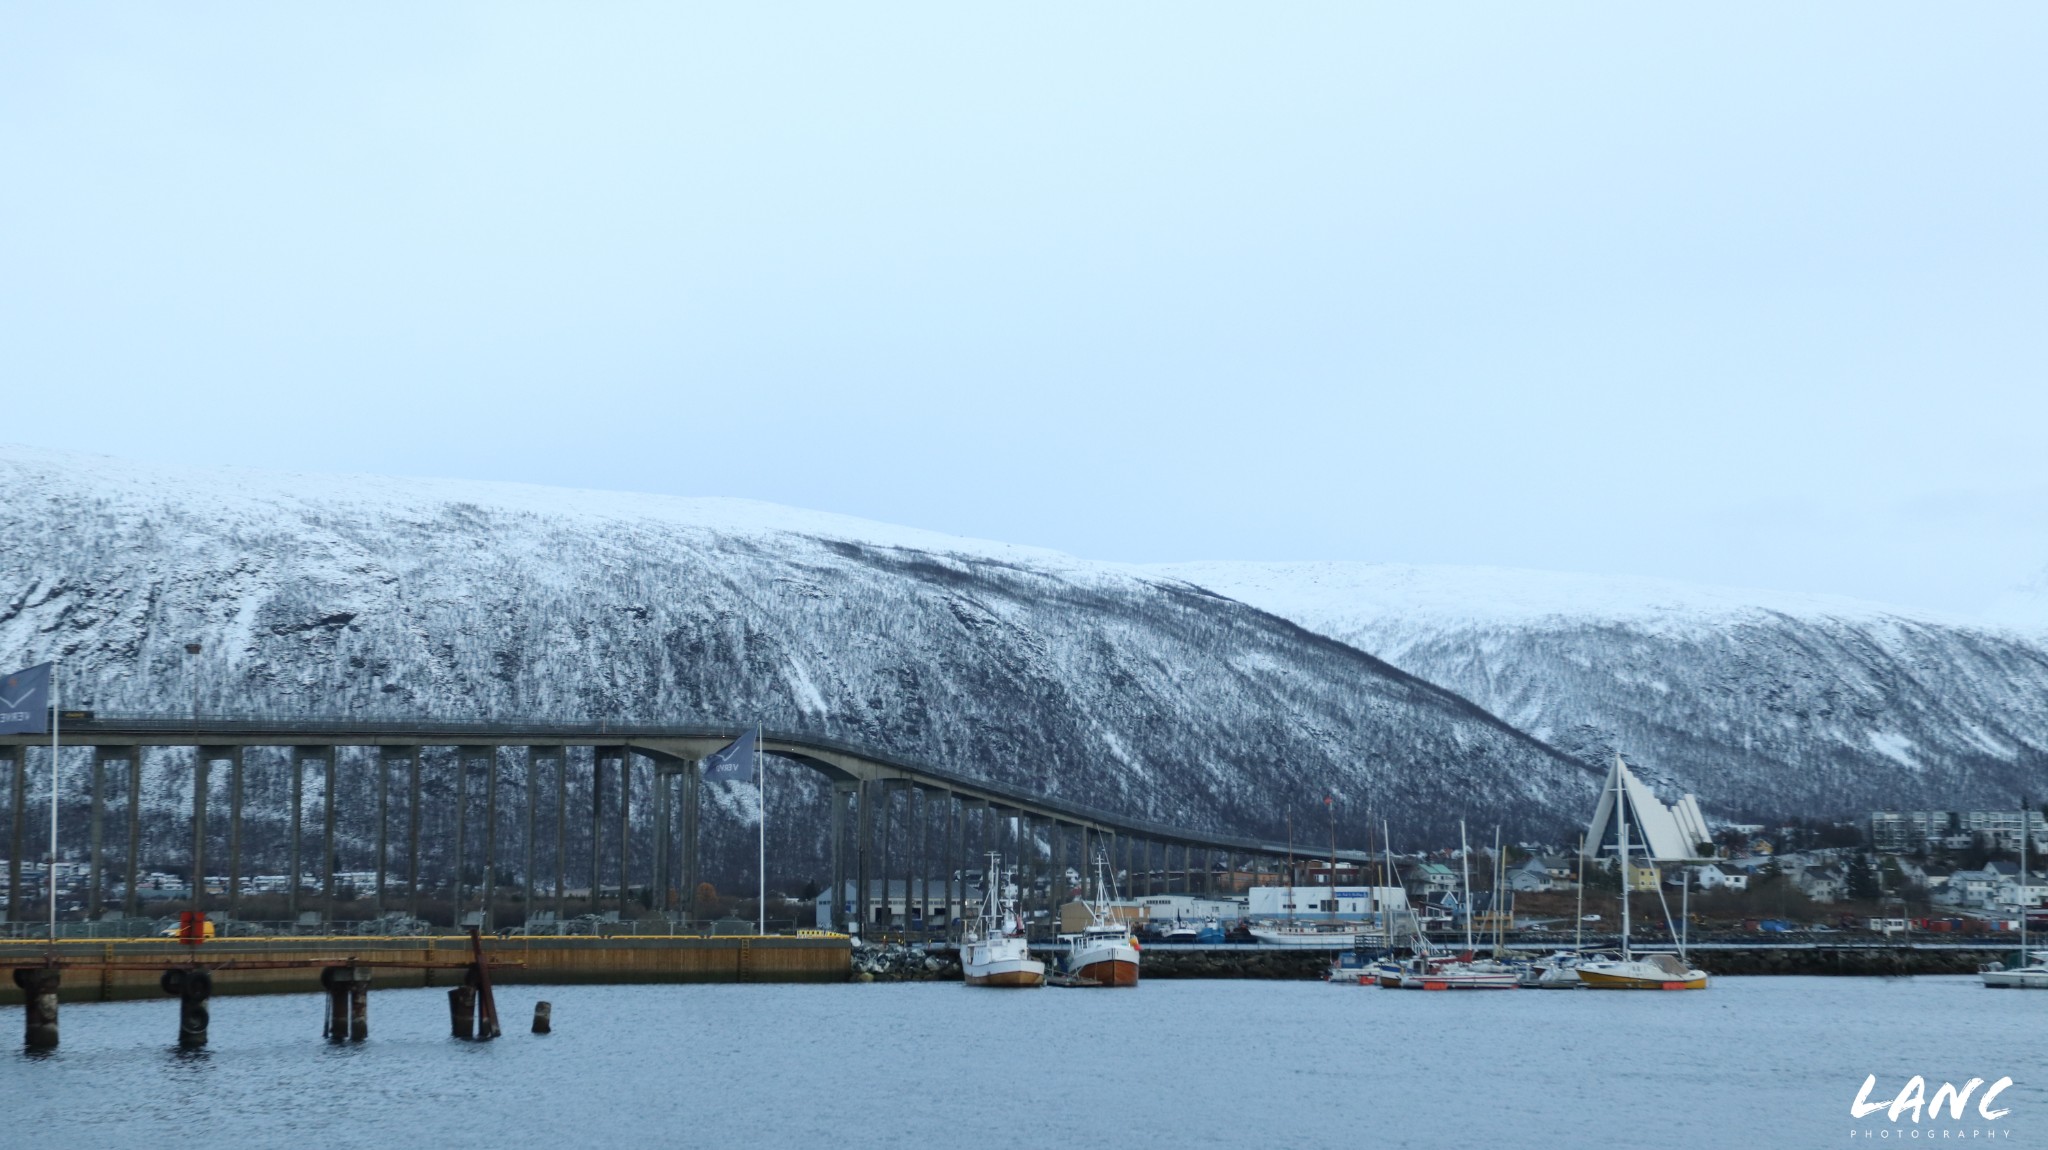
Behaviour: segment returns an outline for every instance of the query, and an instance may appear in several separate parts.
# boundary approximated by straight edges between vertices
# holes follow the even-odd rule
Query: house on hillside
[[[1541,892],[1553,889],[1554,881],[1549,869],[1541,858],[1531,858],[1511,870],[1508,875],[1508,887],[1517,892]]]
[[[1706,891],[1728,890],[1737,891],[1747,890],[1750,874],[1740,870],[1725,870],[1719,865],[1710,863],[1693,869],[1693,873],[1701,890]]]

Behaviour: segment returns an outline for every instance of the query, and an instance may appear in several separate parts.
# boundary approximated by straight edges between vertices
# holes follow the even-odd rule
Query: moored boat
[[[2003,962],[1995,961],[1979,966],[1981,982],[1987,988],[2036,989],[2048,990],[2048,951],[2035,951],[2025,957],[2029,960],[2008,969]]]
[[[1127,926],[1113,918],[1110,909],[1116,901],[1104,872],[1104,862],[1099,856],[1096,861],[1096,897],[1080,900],[1091,920],[1081,931],[1060,936],[1060,941],[1066,945],[1063,973],[1088,985],[1107,987],[1131,987],[1139,984],[1140,950],[1137,941]]]
[[[1592,960],[1577,966],[1577,978],[1587,987],[1594,989],[1695,990],[1707,988],[1708,973],[1691,966],[1672,954],[1655,953],[1614,959]]]
[[[1022,917],[1014,899],[1008,895],[1007,881],[1000,864],[1000,855],[991,851],[983,899],[978,915],[966,924],[960,950],[964,981],[967,985],[993,987],[1037,987],[1045,984],[1045,963],[1031,957]]]

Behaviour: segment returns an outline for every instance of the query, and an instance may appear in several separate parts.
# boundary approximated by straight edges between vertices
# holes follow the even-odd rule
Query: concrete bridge
[[[375,905],[384,909],[387,883],[401,882],[415,909],[421,892],[421,748],[454,749],[453,835],[447,888],[457,907],[482,910],[486,927],[497,925],[499,883],[462,886],[464,863],[479,863],[483,877],[517,865],[527,914],[551,899],[560,918],[569,904],[566,846],[570,818],[590,818],[589,908],[602,905],[601,851],[607,832],[615,836],[620,911],[637,874],[662,905],[679,889],[681,905],[659,908],[692,912],[698,877],[700,759],[744,733],[733,728],[501,722],[473,723],[155,717],[101,717],[63,724],[67,770],[90,765],[90,814],[84,842],[63,845],[89,852],[88,918],[103,909],[109,769],[125,767],[126,914],[137,915],[141,808],[127,797],[139,794],[145,748],[193,748],[190,870],[209,874],[208,840],[225,841],[225,890],[214,901],[233,918],[248,891],[242,846],[243,755],[248,748],[289,748],[291,800],[288,915],[301,914],[306,772],[322,772],[319,837],[322,910],[336,906],[336,747],[374,748],[376,791],[347,800],[376,804]],[[1286,844],[1169,825],[1026,792],[828,738],[764,731],[763,751],[810,768],[829,780],[831,891],[855,891],[854,906],[834,898],[834,925],[887,922],[891,882],[925,922],[965,899],[963,872],[993,848],[1019,869],[1019,886],[1046,911],[1052,876],[1101,853],[1131,878],[1131,894],[1214,893],[1216,873],[1275,867],[1290,851]],[[10,780],[9,919],[32,921],[20,878],[25,849],[43,853],[24,830],[45,823],[22,802],[31,758],[48,771],[48,739],[43,736],[0,736],[0,776]],[[226,829],[210,833],[210,772],[223,763],[228,774]],[[497,788],[508,761],[525,772],[524,802],[503,811]],[[554,834],[553,875],[537,873],[541,807]],[[587,769],[591,792],[588,812],[569,811],[568,778]],[[634,810],[630,781],[651,771],[652,810]],[[619,794],[617,828],[602,825],[607,775]],[[636,828],[651,832],[652,858],[634,859],[630,848]],[[483,807],[482,841],[465,842],[473,801]],[[508,817],[524,859],[500,856]],[[404,827],[392,827],[393,788],[403,788]],[[543,771],[555,780],[552,804],[541,792]],[[1338,851],[1342,861],[1370,861],[1365,851]],[[195,899],[208,901],[204,882],[193,882]],[[1328,857],[1328,850],[1302,849],[1300,856]],[[927,881],[934,872],[945,877],[938,891]]]

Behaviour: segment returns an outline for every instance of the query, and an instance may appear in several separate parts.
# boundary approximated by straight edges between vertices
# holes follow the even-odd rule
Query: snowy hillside
[[[1878,806],[2007,804],[2048,784],[2048,651],[2029,637],[1953,619],[1845,599],[1699,587],[1653,580],[1500,569],[1333,563],[1202,563],[1146,568],[1237,598],[1349,643],[1468,697],[1530,733],[1590,762],[1618,746],[1651,777],[1699,794],[1711,810],[1764,813],[1859,813]]]
[[[465,483],[159,468],[18,447],[0,447],[0,663],[64,656],[67,702],[108,712],[187,711],[194,687],[187,641],[206,644],[197,689],[206,713],[744,723],[823,734],[1090,803],[1197,825],[1279,835],[1287,812],[1320,814],[1322,794],[1334,791],[1360,842],[1369,804],[1411,835],[1443,835],[1461,813],[1535,834],[1584,819],[1596,780],[1577,764],[1458,698],[1339,644],[1225,598],[1070,557],[762,505]],[[170,820],[180,796],[152,790]]]

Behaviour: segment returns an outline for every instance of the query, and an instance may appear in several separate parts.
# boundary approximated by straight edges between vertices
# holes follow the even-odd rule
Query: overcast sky
[[[0,10],[0,439],[161,460],[465,477],[770,500],[1112,559],[1350,559],[1522,565],[1841,593],[1974,612],[2048,563],[2048,5],[1171,5],[684,5],[10,6]]]

